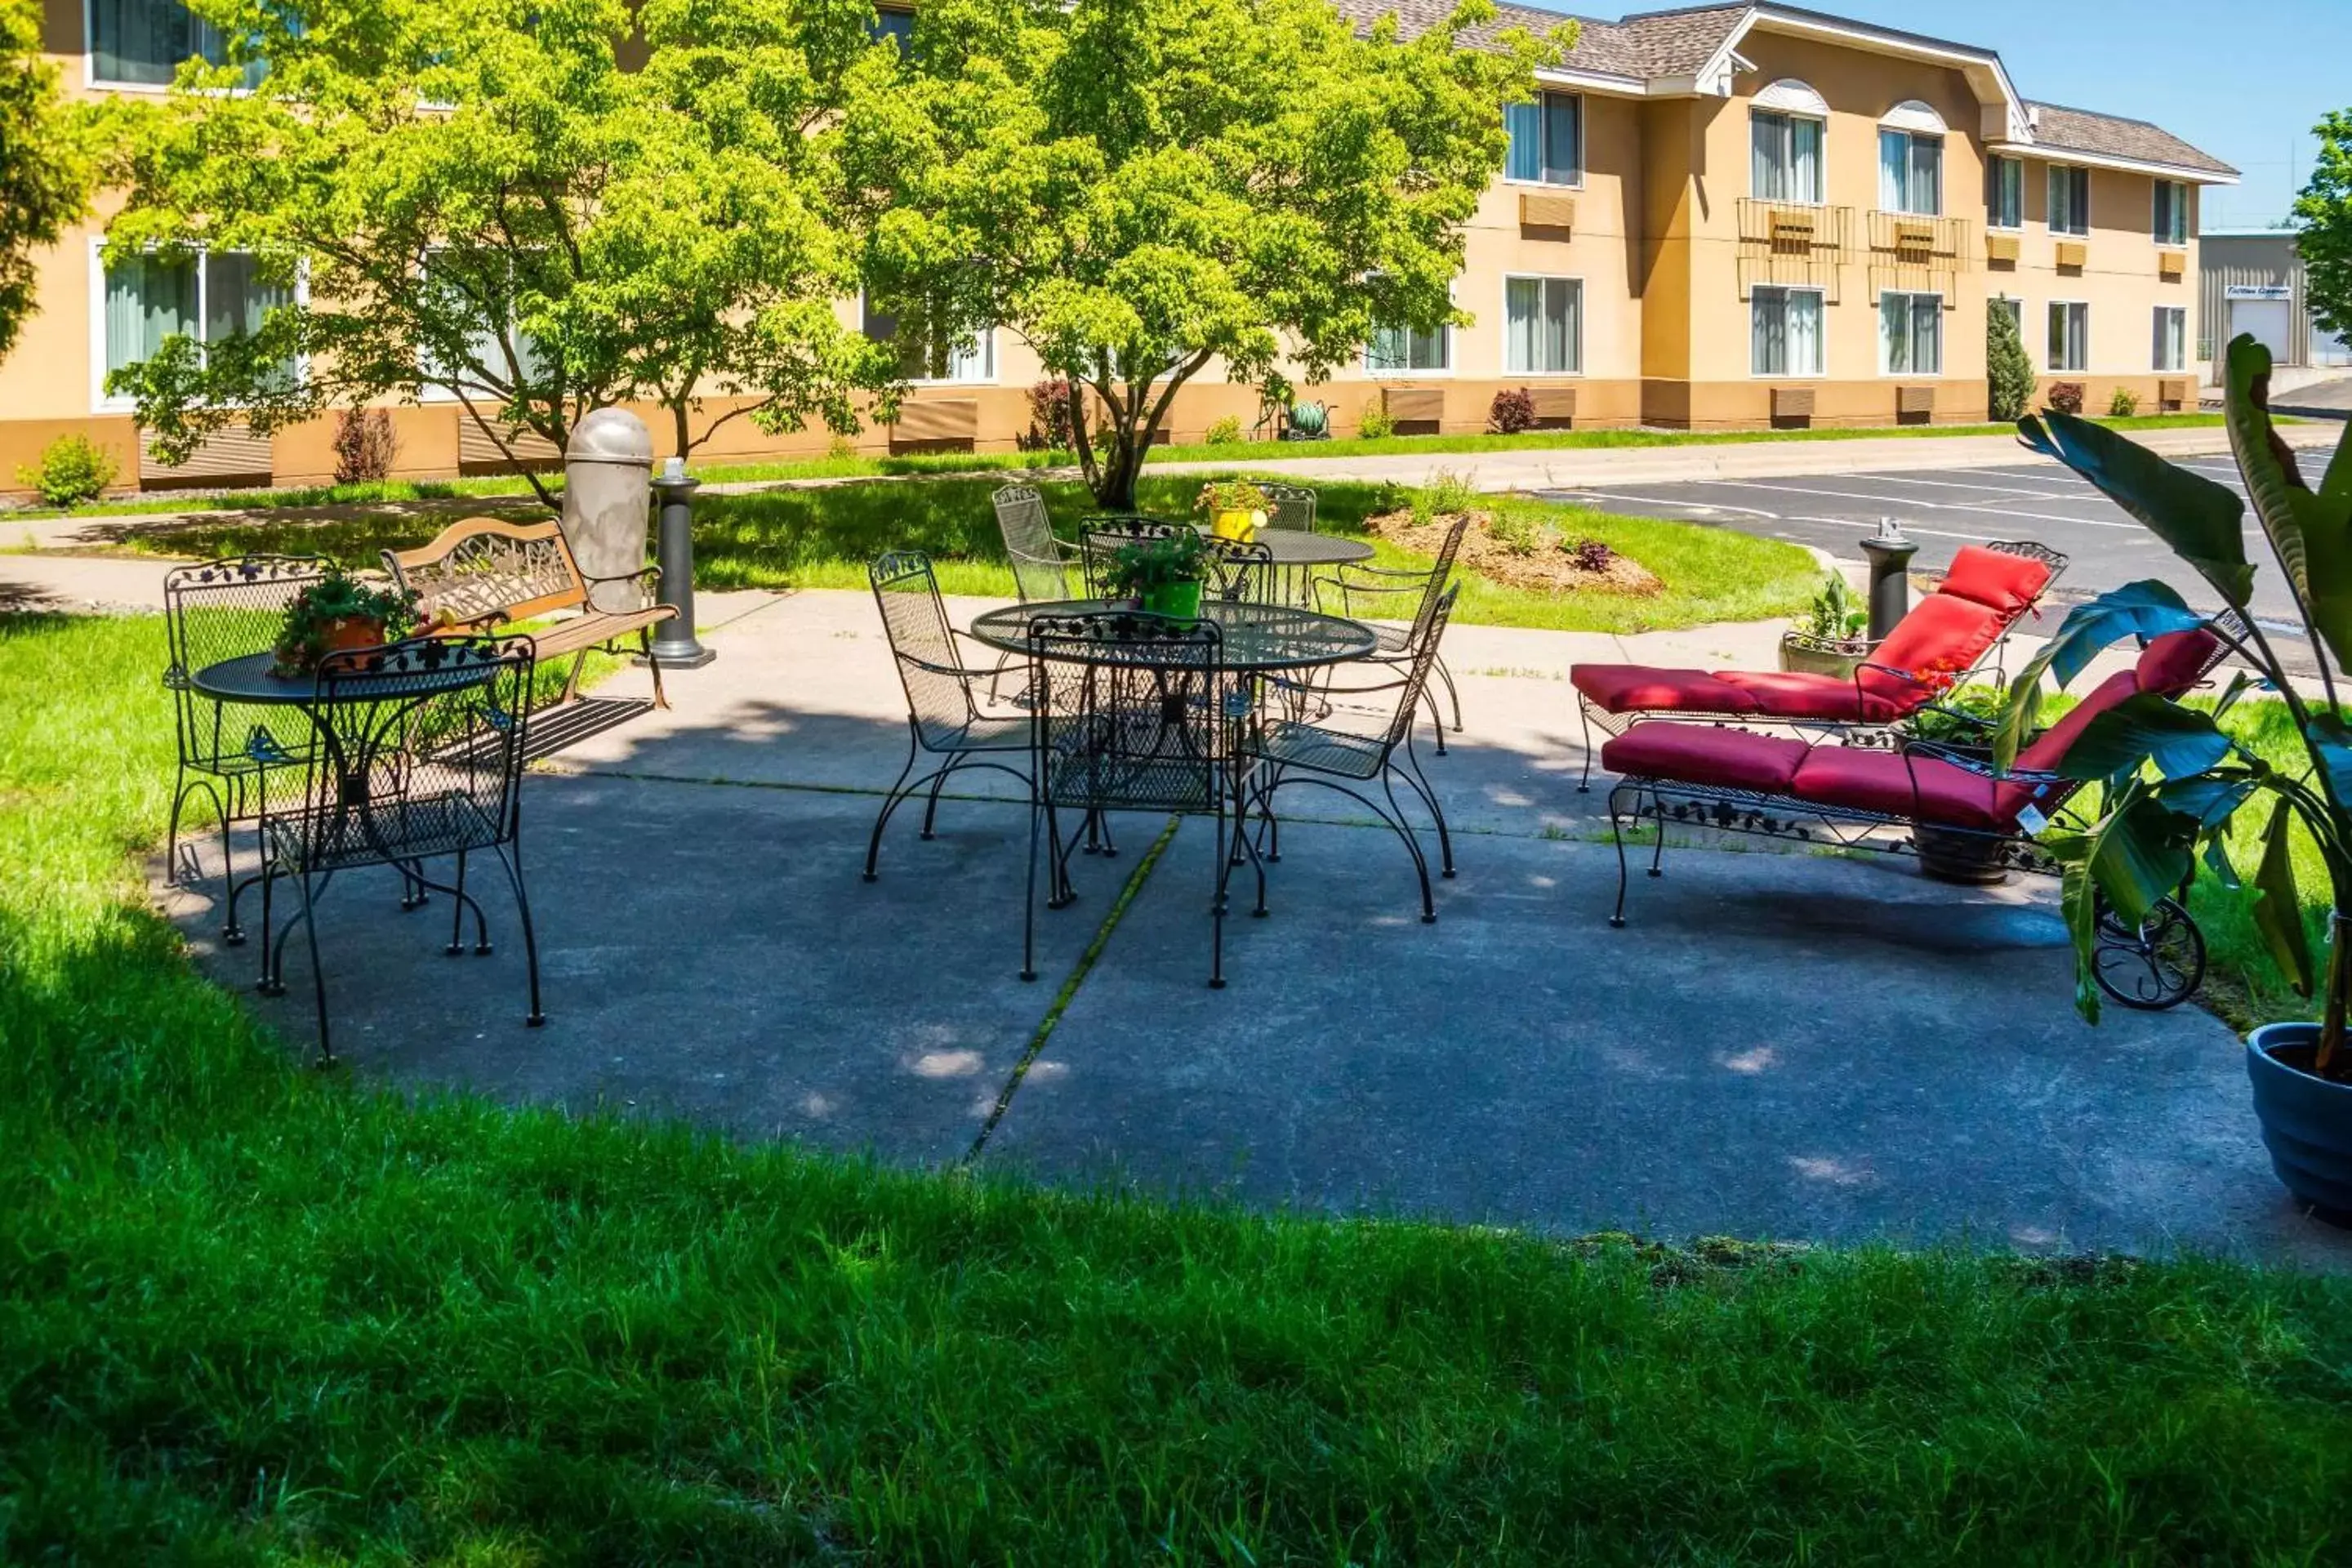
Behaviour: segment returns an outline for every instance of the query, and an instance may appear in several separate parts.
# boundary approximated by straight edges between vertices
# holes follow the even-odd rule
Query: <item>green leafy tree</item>
[[[594,407],[643,399],[667,406],[682,452],[738,416],[772,430],[857,427],[862,391],[891,405],[896,360],[838,316],[834,301],[855,289],[856,246],[835,202],[825,124],[853,62],[874,50],[866,5],[744,0],[193,0],[231,42],[225,65],[187,64],[165,102],[112,105],[115,177],[131,199],[109,231],[109,259],[197,249],[250,252],[277,301],[238,332],[201,346],[183,336],[111,378],[168,459],[230,420],[264,433],[286,422],[381,398],[450,395],[508,455],[525,431],[562,446],[577,419]],[[742,401],[698,430],[693,416],[711,395]],[[256,69],[257,91],[224,92]]]
[[[77,121],[67,113],[58,95],[57,71],[41,58],[42,6],[34,0],[0,0],[0,358],[14,348],[23,324],[37,309],[34,251],[56,243],[85,212],[92,169]]]
[[[2017,420],[2027,414],[2037,379],[2033,363],[2023,343],[2018,323],[2009,310],[1996,307],[1988,312],[1989,412],[1990,419],[2006,422]]]
[[[1407,44],[1390,17],[1360,37],[1322,0],[925,0],[908,57],[877,53],[854,66],[840,133],[843,168],[865,216],[868,297],[898,319],[908,354],[917,359],[992,326],[1015,331],[1069,387],[1072,429],[1087,480],[1102,506],[1129,508],[1143,456],[1181,385],[1214,363],[1274,399],[1287,395],[1286,370],[1318,379],[1355,357],[1379,327],[1467,322],[1448,294],[1462,258],[1463,226],[1504,160],[1503,104],[1532,91],[1534,67],[1573,41],[1572,23],[1547,41],[1508,29],[1487,49],[1456,48],[1461,30],[1493,21],[1493,5],[1475,0]]]
[[[2306,268],[2306,299],[2319,324],[2331,333],[2352,333],[2352,110],[2330,111],[2314,130],[2322,143],[2310,177],[2292,208],[2293,223],[2301,228],[2296,246]]]

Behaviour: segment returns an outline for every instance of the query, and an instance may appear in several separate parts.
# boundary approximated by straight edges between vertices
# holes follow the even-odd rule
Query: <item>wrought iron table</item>
[[[1315,601],[1313,573],[1315,568],[1339,565],[1370,560],[1375,552],[1371,543],[1364,540],[1292,529],[1262,528],[1249,542],[1266,548],[1276,585],[1265,597],[1281,603],[1311,608]]]
[[[1202,616],[1216,623],[1222,638],[1222,667],[1230,673],[1254,675],[1328,666],[1366,658],[1378,647],[1378,637],[1371,627],[1346,618],[1288,605],[1209,600],[1201,605]],[[1133,607],[1105,600],[1072,600],[1013,605],[983,613],[971,624],[971,637],[989,647],[1024,657],[1031,652],[1028,626],[1038,617],[1060,617]],[[1296,538],[1319,541],[1325,536],[1293,534]]]
[[[251,705],[313,706],[318,700],[316,683],[311,676],[279,677],[271,673],[276,662],[275,653],[265,651],[220,661],[201,668],[190,677],[190,683],[198,692],[219,700]],[[401,696],[406,698],[480,682],[483,677],[478,668],[453,666],[445,671],[425,673],[404,684]]]

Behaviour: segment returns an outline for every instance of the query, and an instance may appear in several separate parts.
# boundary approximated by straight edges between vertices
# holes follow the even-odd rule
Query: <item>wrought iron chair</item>
[[[1066,871],[1076,841],[1064,841],[1062,812],[1083,811],[1089,824],[1107,811],[1141,811],[1209,816],[1215,822],[1211,987],[1223,988],[1222,938],[1230,869],[1241,852],[1258,867],[1258,909],[1265,909],[1264,869],[1234,818],[1228,735],[1236,692],[1223,668],[1222,634],[1213,620],[1181,621],[1136,612],[1092,611],[1072,616],[1040,616],[1029,628],[1034,688],[1039,694],[1032,726],[1034,790],[1022,978],[1034,980],[1034,913],[1039,849],[1047,853],[1048,908],[1065,908],[1076,895]]]
[[[879,849],[886,826],[898,806],[927,785],[929,792],[920,837],[932,839],[940,791],[953,773],[970,767],[994,770],[1020,781],[1025,793],[1034,793],[1024,764],[1033,742],[1025,712],[994,713],[982,703],[976,687],[994,680],[997,671],[964,664],[928,556],[912,551],[885,554],[871,564],[868,576],[908,703],[909,754],[900,774],[887,792],[872,830],[863,879],[877,879]],[[930,771],[916,778],[918,763],[927,755],[943,759]],[[1024,697],[1024,705],[1034,703],[1034,693]]]
[[[450,635],[328,655],[318,669],[310,714],[318,737],[298,800],[271,803],[262,817],[263,993],[281,996],[286,942],[297,921],[303,926],[312,967],[321,1060],[332,1059],[325,978],[315,925],[315,907],[337,873],[375,866],[396,868],[406,882],[448,894],[454,901],[448,954],[459,955],[467,910],[473,912],[477,955],[492,952],[484,910],[466,888],[468,857],[487,850],[499,859],[515,899],[525,942],[530,994],[529,1026],[543,1025],[535,937],[522,872],[520,835],[520,798],[535,656],[529,638]],[[299,907],[272,931],[274,889],[281,879],[294,885]],[[427,860],[455,858],[454,881],[436,882],[425,871]]]
[[[1320,582],[1328,597],[1318,595],[1318,605],[1353,619],[1385,617],[1391,624],[1372,626],[1380,644],[1368,662],[1385,667],[1403,680],[1432,632],[1432,619],[1437,601],[1448,585],[1470,520],[1466,515],[1455,518],[1429,568],[1381,568],[1353,563],[1343,563]],[[1434,733],[1437,755],[1446,755],[1445,727],[1434,688],[1424,683],[1422,695]],[[1458,693],[1440,650],[1431,668],[1452,707],[1455,731],[1463,726]],[[1414,610],[1409,625],[1397,625],[1390,612],[1401,610],[1411,595]],[[1379,688],[1356,688],[1355,694]]]
[[[1428,633],[1416,648],[1402,682],[1370,689],[1397,691],[1393,708],[1386,712],[1336,708],[1317,723],[1270,716],[1243,743],[1243,755],[1255,765],[1249,808],[1258,816],[1266,860],[1279,861],[1279,825],[1270,804],[1276,792],[1291,784],[1311,784],[1339,792],[1370,809],[1402,839],[1411,856],[1420,882],[1423,922],[1433,923],[1436,918],[1426,857],[1395,793],[1395,781],[1402,780],[1433,816],[1440,840],[1443,876],[1455,876],[1448,826],[1432,785],[1422,771],[1411,742],[1414,720],[1459,590],[1451,586],[1437,597],[1428,616]],[[1353,730],[1330,721],[1343,713],[1360,712],[1368,722]],[[1387,801],[1386,809],[1354,785],[1380,783]]]
[[[195,673],[219,661],[269,650],[275,644],[286,607],[299,591],[324,576],[330,563],[320,556],[255,554],[173,568],[163,579],[168,663],[163,680],[173,701],[178,763],[167,841],[168,874],[187,886],[205,879],[194,843],[183,845],[181,833],[188,803],[200,795],[210,802],[220,830],[223,942],[235,946],[246,940],[236,912],[243,885],[235,879],[231,852],[233,824],[258,818],[266,806],[270,773],[304,766],[316,748],[311,728],[299,710],[223,702],[202,694],[191,683]]]
[[[1318,494],[1312,488],[1284,482],[1260,480],[1256,484],[1269,500],[1268,527],[1312,533],[1316,531]]]
[[[1032,485],[1006,485],[994,491],[992,501],[1003,541],[1015,577],[1017,594],[1022,603],[1047,602],[1075,598],[1069,568],[1074,563],[1070,549],[1055,537],[1041,492]]]
[[[1209,569],[1203,589],[1226,602],[1272,604],[1284,603],[1281,580],[1274,563],[1270,547],[1262,542],[1240,542],[1214,536],[1204,537]]]

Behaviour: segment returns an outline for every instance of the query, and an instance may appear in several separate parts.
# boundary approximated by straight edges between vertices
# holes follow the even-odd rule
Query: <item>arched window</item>
[[[1885,211],[1922,216],[1940,216],[1942,197],[1942,152],[1947,125],[1935,109],[1922,101],[1911,100],[1897,105],[1880,121],[1880,206]]]
[[[1823,154],[1828,108],[1824,100],[1806,83],[1784,78],[1757,94],[1751,111],[1751,195],[1758,199],[1819,205],[1824,198]]]

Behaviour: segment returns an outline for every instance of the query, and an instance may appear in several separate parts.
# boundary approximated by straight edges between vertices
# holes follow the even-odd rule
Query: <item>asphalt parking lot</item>
[[[1610,512],[1690,521],[1803,542],[1848,560],[1861,559],[1857,542],[1890,517],[1919,545],[1915,571],[1940,572],[1961,544],[2027,538],[2067,553],[2071,563],[2059,588],[2063,597],[2080,599],[2151,575],[2168,581],[2200,608],[2220,608],[2220,601],[2147,530],[2079,478],[2052,462],[2030,461],[2007,467],[1727,479],[1556,490],[1546,496]],[[2299,630],[2299,614],[2249,516],[2249,551],[2259,564],[2253,609],[2266,624]],[[2244,494],[2233,462],[2224,455],[2187,459],[2183,466]]]

